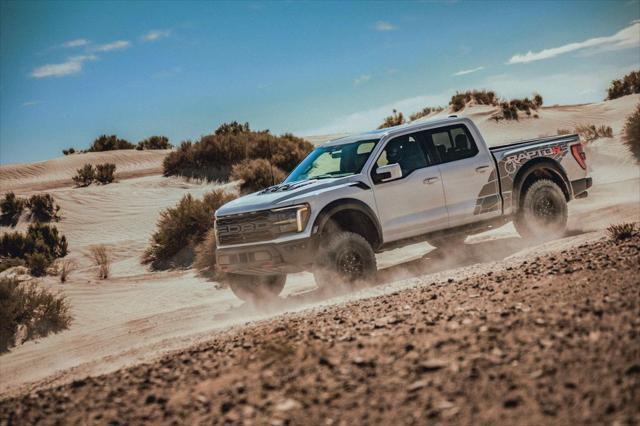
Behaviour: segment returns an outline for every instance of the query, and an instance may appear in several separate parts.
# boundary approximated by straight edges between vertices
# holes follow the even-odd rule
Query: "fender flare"
[[[381,245],[383,241],[382,229],[376,215],[372,209],[363,201],[351,198],[341,199],[335,200],[325,206],[318,215],[315,220],[312,229],[312,234],[321,234],[332,217],[339,212],[347,210],[354,210],[365,215],[371,222],[374,226],[378,243],[378,245]]]
[[[561,189],[563,192],[567,201],[570,201],[572,197],[572,193],[571,188],[567,174],[563,167],[555,160],[548,158],[534,158],[525,163],[516,174],[513,186],[513,197],[514,207],[519,208],[521,192],[524,183],[530,175],[537,171],[542,170],[548,171],[554,175],[556,179],[562,182]]]

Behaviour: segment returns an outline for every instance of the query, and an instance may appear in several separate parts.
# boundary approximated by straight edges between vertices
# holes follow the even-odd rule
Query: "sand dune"
[[[49,382],[65,381],[75,377],[109,371],[129,363],[147,360],[164,351],[180,347],[211,335],[213,330],[273,315],[351,300],[400,289],[446,276],[464,276],[480,270],[502,267],[504,259],[540,253],[550,246],[574,245],[594,236],[610,223],[640,218],[640,170],[622,143],[620,134],[625,118],[640,100],[640,94],[611,101],[585,105],[544,107],[538,112],[541,118],[497,123],[489,118],[496,109],[484,106],[469,107],[460,113],[474,118],[492,145],[520,139],[555,134],[558,128],[572,128],[579,123],[608,124],[614,129],[615,138],[598,140],[587,148],[595,184],[589,198],[573,202],[570,206],[570,227],[574,235],[546,246],[524,247],[510,224],[489,233],[472,237],[467,242],[477,245],[470,256],[439,259],[427,244],[381,256],[380,263],[387,267],[383,284],[355,294],[320,300],[313,292],[314,282],[310,274],[299,274],[289,277],[282,304],[267,312],[253,312],[234,298],[228,290],[217,290],[213,284],[196,277],[191,271],[151,272],[139,262],[154,229],[160,211],[175,204],[187,192],[199,197],[219,185],[193,182],[161,176],[161,164],[166,151],[121,151],[81,154],[30,164],[0,166],[2,192],[13,190],[22,196],[47,189],[61,206],[62,219],[58,225],[69,241],[70,256],[80,267],[63,286],[53,276],[41,280],[42,284],[67,294],[75,320],[70,329],[59,334],[25,344],[0,357],[0,395],[10,393],[26,383],[45,379]],[[73,188],[69,177],[86,162],[112,162],[116,164],[119,182],[110,185]],[[92,244],[107,244],[114,256],[113,279],[98,281],[85,253]],[[412,260],[410,267],[397,264]],[[19,230],[27,226],[21,221]]]

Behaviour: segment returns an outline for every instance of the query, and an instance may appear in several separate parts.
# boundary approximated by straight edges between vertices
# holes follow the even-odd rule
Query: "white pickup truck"
[[[548,238],[561,235],[566,228],[568,200],[585,197],[592,181],[588,174],[585,152],[577,134],[529,140],[490,148],[471,119],[452,116],[446,118],[383,129],[338,139],[317,147],[292,172],[284,182],[227,203],[216,211],[217,265],[236,296],[241,299],[254,302],[275,297],[282,291],[288,273],[312,271],[319,287],[343,286],[372,279],[377,271],[375,253],[422,241],[436,245],[457,243],[462,245],[466,236],[513,220],[517,230],[523,238]]]

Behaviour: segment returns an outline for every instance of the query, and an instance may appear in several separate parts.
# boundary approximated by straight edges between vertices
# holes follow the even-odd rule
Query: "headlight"
[[[273,220],[274,220],[273,225],[277,226],[279,233],[301,232],[305,229],[310,216],[310,208],[308,204],[302,204],[300,205],[294,206],[271,210],[272,214],[274,215]]]

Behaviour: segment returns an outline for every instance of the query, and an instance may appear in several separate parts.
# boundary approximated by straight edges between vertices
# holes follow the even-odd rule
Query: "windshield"
[[[379,139],[374,140],[364,140],[341,145],[319,147],[313,151],[296,167],[285,181],[285,183],[295,182],[312,179],[334,178],[347,176],[359,173],[364,165],[374,147]]]

